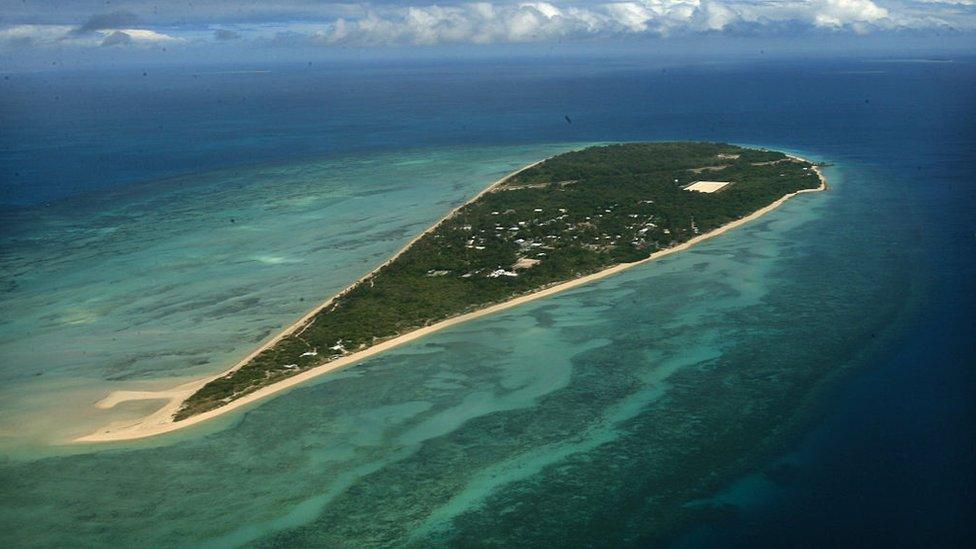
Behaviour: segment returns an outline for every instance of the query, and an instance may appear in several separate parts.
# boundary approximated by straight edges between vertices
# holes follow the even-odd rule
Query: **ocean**
[[[976,283],[976,58],[905,58],[790,59],[723,62],[570,59],[393,64],[235,66],[9,74],[0,83],[0,535],[5,547],[92,546],[665,546],[684,547],[959,546],[976,534],[976,374]],[[145,414],[153,402],[100,411],[91,405],[110,390],[164,387],[224,369],[317,303],[374,267],[447,211],[513,169],[547,156],[597,143],[636,140],[713,140],[781,149],[828,163],[829,192],[799,196],[769,215],[690,250],[547,299],[457,326],[198,427],[146,441],[93,447],[64,443],[104,423]]]

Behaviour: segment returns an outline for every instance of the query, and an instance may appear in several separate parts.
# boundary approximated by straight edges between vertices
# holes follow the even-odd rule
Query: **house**
[[[502,276],[513,277],[517,277],[519,274],[499,268],[486,275],[491,278],[498,278]]]

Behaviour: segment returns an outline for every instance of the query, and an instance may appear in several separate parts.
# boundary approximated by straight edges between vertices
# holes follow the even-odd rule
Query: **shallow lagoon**
[[[3,308],[21,312],[0,325],[0,348],[6,363],[0,374],[5,410],[0,425],[3,439],[43,438],[64,439],[121,414],[93,411],[89,403],[110,388],[168,386],[227,368],[294,319],[386,259],[446,211],[470,197],[493,180],[539,158],[572,148],[572,143],[518,148],[447,149],[237,169],[176,178],[12,212],[8,224],[16,229],[4,237],[4,273],[11,286],[3,295]],[[47,417],[51,399],[57,401],[56,417]],[[121,413],[136,414],[145,407],[129,405]],[[63,428],[58,427],[66,414],[75,419]]]

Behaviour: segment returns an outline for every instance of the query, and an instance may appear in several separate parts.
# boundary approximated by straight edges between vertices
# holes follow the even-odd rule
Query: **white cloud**
[[[233,23],[233,32],[243,41],[272,41],[282,44],[317,44],[331,46],[365,46],[518,43],[639,35],[662,36],[703,32],[710,33],[729,31],[761,33],[765,29],[820,29],[824,32],[857,32],[910,28],[945,28],[976,30],[976,0],[599,0],[592,2],[581,0],[506,0],[468,2],[448,0],[449,4],[422,3],[405,6],[387,3],[315,3],[293,0],[271,3],[253,1],[243,14],[260,14],[260,21]],[[0,46],[96,46],[114,34],[113,44],[211,43],[230,36],[229,31],[213,32],[228,25],[216,5],[204,2],[195,14],[210,13],[215,19],[204,24],[164,24],[149,18],[154,11],[130,6],[130,10],[88,16],[80,26],[52,25],[17,25],[0,30]]]
[[[721,30],[740,19],[741,15],[725,5],[713,2],[702,2],[697,14],[696,13],[699,24],[699,28],[712,31],[717,30]]]
[[[67,46],[88,47],[103,45],[143,45],[184,42],[184,39],[153,30],[133,28],[105,29],[82,33],[77,32],[78,27],[66,25],[16,25],[0,30],[0,47],[10,48],[31,47],[63,47]]]
[[[68,34],[75,27],[63,25],[16,25],[4,29],[0,29],[0,44],[9,47],[28,46],[53,43]]]
[[[888,17],[888,10],[880,7],[870,0],[815,0],[810,3],[814,25],[825,27],[839,27],[849,24],[873,23]]]
[[[108,35],[114,32],[121,32],[129,36],[135,42],[157,43],[164,42],[180,42],[184,39],[147,29],[118,29],[110,31],[98,31],[104,35]]]
[[[367,9],[360,17],[343,17],[314,34],[317,40],[327,44],[374,45],[464,43],[515,43],[600,35],[619,35],[649,33],[663,35],[675,32],[720,31],[738,23],[765,25],[776,23],[792,23],[830,29],[849,29],[859,33],[872,28],[897,27],[896,21],[889,19],[889,11],[870,0],[768,0],[761,2],[742,0],[631,0],[582,5],[544,2],[524,2],[516,4],[493,4],[481,2],[446,6],[433,5],[404,8]]]
[[[528,2],[524,3],[520,3],[518,7],[531,8],[546,17],[550,19],[554,17],[562,15],[562,11],[552,4],[545,2]]]

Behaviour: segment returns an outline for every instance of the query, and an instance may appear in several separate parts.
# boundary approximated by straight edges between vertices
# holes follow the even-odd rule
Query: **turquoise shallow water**
[[[493,147],[374,155],[213,172],[163,181],[16,213],[12,225],[19,230],[3,235],[3,279],[15,281],[2,298],[3,309],[20,312],[0,322],[0,349],[5,363],[0,372],[0,398],[6,403],[0,419],[0,441],[19,446],[33,438],[56,440],[81,433],[104,420],[138,413],[146,407],[129,405],[116,412],[94,412],[90,402],[114,388],[165,386],[225,369],[310,308],[376,266],[449,209],[475,194],[490,182],[530,162],[574,146],[567,144],[519,148]]]

